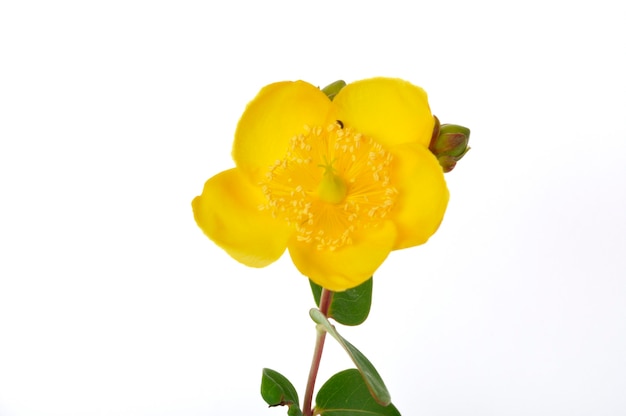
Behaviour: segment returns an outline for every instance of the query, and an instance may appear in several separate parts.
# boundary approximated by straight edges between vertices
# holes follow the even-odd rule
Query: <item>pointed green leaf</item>
[[[354,326],[359,325],[365,321],[368,316],[371,306],[373,283],[373,277],[362,284],[354,288],[341,292],[334,292],[328,314],[327,315],[343,325]],[[311,287],[315,301],[319,308],[322,287],[310,281]]]
[[[336,374],[327,381],[321,388],[316,397],[316,402],[315,413],[324,416],[401,416],[396,407],[392,404],[384,406],[376,402],[371,395],[363,379],[357,370],[353,369],[348,369]]]
[[[310,309],[310,317],[320,326],[334,338],[335,338],[348,354],[356,366],[372,396],[378,403],[384,406],[390,403],[390,395],[382,379],[377,371],[370,361],[355,347],[341,336],[334,327],[322,313],[317,309]]]
[[[299,407],[299,401],[297,393],[291,382],[281,374],[273,370],[265,368],[263,371],[261,389],[261,394],[266,403],[271,407],[288,405],[288,416],[302,416],[302,413]]]

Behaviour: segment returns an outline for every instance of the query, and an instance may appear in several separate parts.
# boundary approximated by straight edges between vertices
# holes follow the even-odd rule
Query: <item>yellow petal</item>
[[[244,264],[253,267],[263,267],[277,260],[285,250],[291,230],[287,226],[285,222],[274,219],[268,210],[259,210],[259,206],[265,202],[265,198],[260,188],[251,186],[238,169],[230,169],[213,177],[206,182],[201,196],[196,197],[192,202],[192,206],[196,222],[206,235],[235,259]]]
[[[252,181],[258,181],[267,171],[270,166],[285,156],[291,138],[304,132],[304,126],[325,126],[330,106],[330,101],[320,89],[303,81],[281,82],[265,86],[253,101],[249,103],[237,126],[233,148],[233,157],[238,167],[246,173]]]
[[[388,149],[394,156],[394,168],[392,179],[394,185],[398,191],[398,198],[391,215],[397,227],[398,238],[394,249],[400,249],[425,243],[438,228],[443,218],[448,203],[449,195],[442,169],[434,155],[427,149],[415,143],[411,143]]]
[[[364,134],[371,136],[379,143],[387,147],[410,142],[417,142],[428,148],[434,126],[434,119],[431,113],[426,93],[422,88],[415,86],[404,80],[392,78],[373,78],[352,83],[343,88],[334,99],[332,117]]]
[[[394,224],[388,221],[376,227],[365,229],[354,235],[354,244],[332,251],[326,249],[318,250],[315,246],[308,243],[293,241],[289,242],[289,252],[292,260],[300,272],[319,285],[333,291],[343,291],[355,287],[370,278],[386,258],[391,250],[396,239],[396,233]]]

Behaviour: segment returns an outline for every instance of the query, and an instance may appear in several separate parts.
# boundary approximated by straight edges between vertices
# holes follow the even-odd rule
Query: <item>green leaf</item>
[[[370,361],[355,347],[341,336],[334,327],[322,313],[317,309],[311,309],[310,314],[311,318],[334,338],[335,338],[348,354],[356,366],[372,396],[380,405],[385,406],[389,404],[391,400],[390,395],[382,379],[377,371]]]
[[[273,370],[265,368],[263,371],[261,387],[261,394],[266,403],[271,407],[288,405],[288,416],[302,416],[302,413],[299,407],[299,401],[297,393],[291,382],[285,377],[279,373]]]
[[[334,292],[328,314],[327,315],[343,325],[354,326],[359,325],[365,321],[370,311],[372,297],[373,281],[372,277],[357,287],[341,292]],[[311,287],[315,301],[319,308],[322,287],[310,281]]]
[[[315,413],[324,416],[401,416],[396,407],[392,404],[385,406],[381,405],[374,400],[358,371],[354,369],[348,369],[336,374],[327,381],[321,388],[316,397],[316,404]]]

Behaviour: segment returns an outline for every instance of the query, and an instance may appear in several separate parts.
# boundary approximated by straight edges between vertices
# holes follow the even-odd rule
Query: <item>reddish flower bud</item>
[[[455,167],[457,162],[471,149],[468,145],[470,133],[469,129],[460,125],[448,124],[440,125],[439,121],[435,116],[435,126],[430,144],[429,149],[437,158],[444,171],[449,172]]]

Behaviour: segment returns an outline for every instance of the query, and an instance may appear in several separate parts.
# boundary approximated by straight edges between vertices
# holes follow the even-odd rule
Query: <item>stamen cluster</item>
[[[273,216],[284,220],[295,227],[297,240],[313,244],[319,250],[327,249],[331,251],[352,243],[355,232],[364,228],[376,226],[388,216],[394,205],[398,191],[392,186],[391,175],[393,156],[372,138],[363,135],[338,121],[324,128],[320,126],[309,127],[305,125],[304,133],[293,137],[284,158],[275,162],[268,170],[261,185],[268,202],[260,208],[271,210]]]

